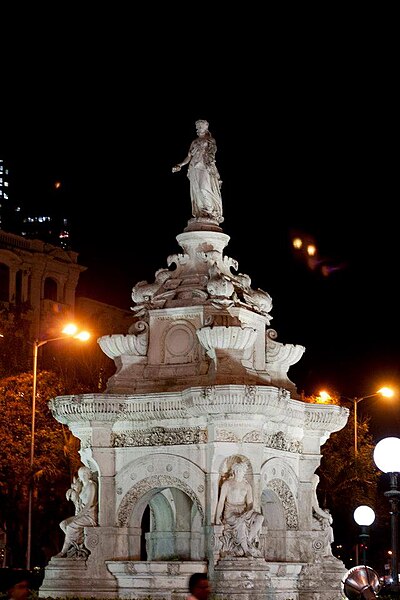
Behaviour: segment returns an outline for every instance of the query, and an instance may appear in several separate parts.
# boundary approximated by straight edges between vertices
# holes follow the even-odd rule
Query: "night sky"
[[[18,194],[31,207],[48,202],[67,211],[72,223],[73,246],[87,270],[81,277],[77,293],[129,309],[131,289],[140,280],[154,281],[155,270],[167,267],[167,255],[182,251],[175,240],[190,218],[189,184],[185,169],[172,175],[172,166],[183,159],[195,134],[195,119],[206,118],[217,143],[217,165],[221,175],[224,216],[223,231],[231,237],[225,253],[239,262],[239,272],[250,275],[253,287],[267,291],[273,297],[272,324],[280,342],[305,345],[306,353],[288,372],[300,391],[316,394],[323,386],[347,396],[370,395],[383,383],[400,385],[400,363],[398,301],[398,173],[397,158],[398,102],[389,37],[377,40],[369,31],[357,38],[345,28],[294,35],[295,17],[288,28],[281,25],[271,36],[272,22],[268,22],[264,41],[241,42],[237,21],[226,44],[213,42],[222,35],[207,19],[192,22],[189,28],[165,28],[162,39],[153,35],[147,44],[121,34],[113,45],[101,36],[104,30],[84,34],[82,24],[68,33],[53,31],[50,51],[40,44],[21,62],[18,81],[10,86],[2,107],[8,117],[2,128],[1,147],[4,158],[10,158],[18,178]],[[372,415],[375,434],[400,434],[400,404],[380,410],[382,400],[363,401],[358,412]],[[315,240],[320,261],[312,269],[292,251],[291,238],[296,232]],[[57,192],[52,186],[57,179],[63,184]]]

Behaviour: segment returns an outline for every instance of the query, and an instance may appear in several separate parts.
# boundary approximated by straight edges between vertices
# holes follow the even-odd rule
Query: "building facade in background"
[[[6,231],[0,230],[0,307],[4,318],[7,313],[9,319],[14,319],[16,314],[28,323],[29,339],[37,339],[53,335],[61,321],[73,318],[75,303],[75,293],[80,273],[87,268],[77,263],[78,254],[46,243],[40,240],[30,240]]]
[[[62,199],[62,187],[61,182],[56,180],[49,185],[46,192],[41,191],[39,198],[38,196],[34,180],[29,193],[20,191],[25,189],[20,180],[23,175],[15,174],[13,166],[9,161],[0,158],[0,229],[19,235],[28,239],[39,239],[45,242],[59,246],[66,250],[70,250],[70,229],[69,220],[66,214],[66,206]],[[34,203],[34,209],[29,205]]]

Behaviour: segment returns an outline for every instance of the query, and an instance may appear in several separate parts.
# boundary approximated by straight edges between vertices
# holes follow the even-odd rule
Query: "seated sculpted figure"
[[[63,546],[60,552],[55,556],[59,558],[64,557],[86,556],[90,553],[84,546],[84,527],[97,525],[97,485],[91,477],[91,471],[87,466],[81,466],[78,471],[78,478],[74,478],[70,490],[68,490],[66,495],[68,499],[72,500],[75,506],[75,515],[64,520],[60,523],[60,527],[65,534],[65,538]]]
[[[75,514],[77,514],[81,508],[80,503],[80,494],[82,490],[83,485],[81,480],[78,476],[74,476],[71,484],[71,488],[67,490],[66,495],[66,499],[72,501],[75,507]]]
[[[325,543],[325,556],[328,557],[333,556],[331,545],[334,541],[334,537],[332,525],[333,519],[329,509],[322,509],[319,505],[319,503],[316,490],[319,482],[319,476],[314,473],[312,480],[313,484],[311,500],[311,504],[313,521],[313,529],[322,530]]]
[[[229,556],[261,557],[261,552],[258,546],[260,533],[264,518],[262,514],[253,509],[253,494],[252,487],[244,477],[248,466],[243,462],[237,462],[232,467],[232,477],[228,479],[222,484],[216,512],[216,524],[223,524],[224,528],[222,538],[222,555]]]

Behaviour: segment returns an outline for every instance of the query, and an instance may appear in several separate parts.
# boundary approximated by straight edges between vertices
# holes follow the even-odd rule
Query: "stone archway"
[[[164,560],[203,560],[205,556],[204,508],[198,497],[186,483],[175,477],[169,475],[159,474],[139,480],[127,493],[120,504],[117,521],[120,527],[128,527],[135,532],[131,551],[135,555],[142,554],[140,546],[142,537],[142,519],[147,506],[150,510],[150,522],[149,531],[145,532],[147,560],[159,561]]]
[[[146,547],[146,560],[171,560],[175,559],[184,560],[199,559],[199,538],[201,539],[202,530],[201,525],[202,519],[199,511],[188,495],[178,488],[170,487],[162,490],[155,494],[149,501],[150,517],[148,529],[145,533]],[[142,523],[142,535],[143,533],[143,521]]]

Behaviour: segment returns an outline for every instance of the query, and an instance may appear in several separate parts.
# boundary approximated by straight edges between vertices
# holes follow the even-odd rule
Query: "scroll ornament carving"
[[[176,254],[169,255],[167,259],[167,263],[168,267],[175,264],[174,276],[179,278],[184,270],[183,268],[190,262],[190,258],[189,254],[185,253],[174,253]]]
[[[296,440],[287,440],[283,432],[280,431],[266,437],[265,442],[265,446],[276,449],[290,452],[301,453],[302,451],[302,445],[300,441]]]
[[[259,443],[263,441],[261,433],[259,431],[253,430],[245,435],[242,440],[242,442],[247,443]]]
[[[240,442],[240,440],[232,431],[223,429],[217,429],[216,441],[223,442],[236,442],[236,443]]]
[[[89,549],[92,549],[96,547],[99,543],[99,536],[96,534],[88,534],[86,538],[86,544]]]
[[[275,329],[268,329],[266,332],[266,363],[268,364],[281,365],[280,368],[285,369],[285,373],[290,366],[298,362],[302,356],[305,350],[305,347],[300,345],[285,344],[275,341],[278,335]]]
[[[317,553],[324,549],[324,544],[322,540],[320,539],[314,539],[312,543],[312,547],[314,551],[315,552]]]
[[[298,530],[299,527],[297,511],[295,501],[292,493],[286,484],[282,480],[276,479],[270,480],[269,486],[278,496],[280,499],[284,510],[285,516],[286,525],[289,530]]]

